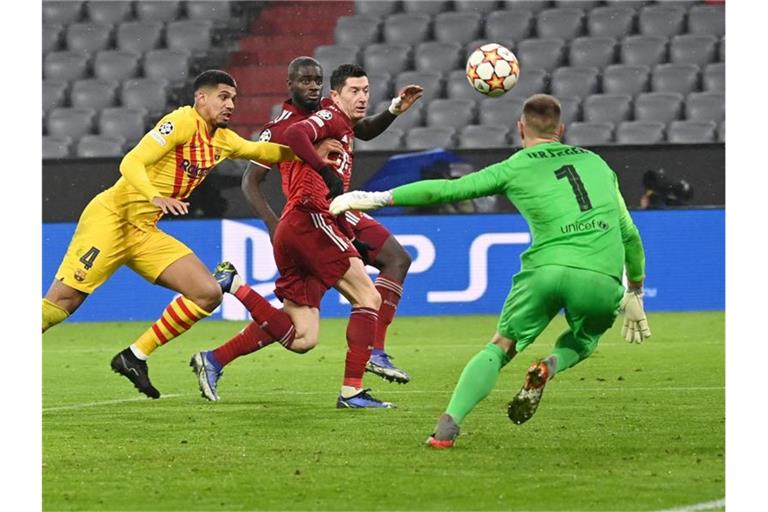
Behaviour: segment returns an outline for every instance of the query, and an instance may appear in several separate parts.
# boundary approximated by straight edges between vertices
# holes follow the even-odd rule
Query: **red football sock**
[[[256,322],[250,322],[246,327],[224,344],[212,351],[213,355],[222,367],[225,366],[238,357],[249,354],[267,346],[275,341],[273,337],[260,328]]]
[[[370,357],[378,318],[377,312],[370,308],[361,307],[352,309],[346,333],[348,344],[348,350],[346,355],[343,385],[361,388],[366,364]]]
[[[266,333],[285,347],[289,348],[295,337],[295,329],[290,316],[283,311],[272,306],[269,302],[256,292],[246,285],[242,285],[236,290],[234,294],[246,308],[250,313],[252,317]]]
[[[382,298],[381,305],[378,314],[378,320],[376,333],[373,348],[383,350],[384,348],[387,330],[393,319],[403,291],[402,284],[393,279],[379,275],[375,282],[375,286]]]

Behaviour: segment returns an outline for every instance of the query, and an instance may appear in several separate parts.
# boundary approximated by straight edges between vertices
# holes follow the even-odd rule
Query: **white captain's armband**
[[[271,166],[254,160],[249,160],[251,164],[264,168],[268,170],[271,170]]]

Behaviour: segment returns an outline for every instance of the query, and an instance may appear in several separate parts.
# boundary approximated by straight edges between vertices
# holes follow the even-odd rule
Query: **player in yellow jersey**
[[[231,157],[274,163],[297,159],[288,147],[272,143],[247,141],[227,127],[235,108],[236,82],[227,72],[208,69],[194,80],[194,105],[181,107],[168,114],[125,155],[120,164],[121,177],[113,186],[94,197],[83,211],[70,244],[53,282],[42,302],[42,332],[70,316],[93,291],[101,285],[122,265],[126,265],[150,282],[174,290],[182,295],[167,306],[160,318],[130,346],[116,355],[111,362],[112,369],[130,380],[139,391],[154,399],[161,395],[149,380],[146,358],[158,347],[183,333],[199,320],[208,316],[221,302],[222,290],[207,268],[187,246],[159,229],[156,222],[165,214],[182,215],[188,213],[188,197],[217,164]]]

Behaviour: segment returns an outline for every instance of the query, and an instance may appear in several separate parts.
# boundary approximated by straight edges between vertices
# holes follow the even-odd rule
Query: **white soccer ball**
[[[507,48],[496,43],[490,43],[482,46],[470,54],[466,66],[466,76],[471,86],[480,93],[493,97],[501,96],[514,87],[518,80],[519,74],[519,65],[516,56]]]

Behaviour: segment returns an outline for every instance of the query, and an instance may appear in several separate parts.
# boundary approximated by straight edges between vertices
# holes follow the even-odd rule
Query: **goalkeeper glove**
[[[377,192],[353,191],[337,196],[331,203],[329,209],[332,214],[336,215],[349,210],[359,210],[364,211],[378,209],[391,204],[392,199],[392,195],[391,191]]]
[[[622,334],[625,340],[631,343],[641,343],[647,338],[651,336],[651,334],[644,310],[642,297],[643,295],[641,288],[631,288],[626,290],[625,294],[620,303],[620,310],[624,316],[624,320]]]
[[[325,183],[329,191],[328,195],[326,197],[327,199],[331,199],[343,193],[343,182],[338,173],[329,166],[326,165],[318,171]]]

